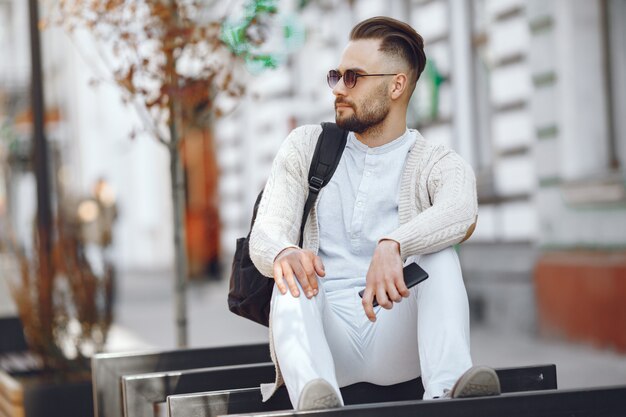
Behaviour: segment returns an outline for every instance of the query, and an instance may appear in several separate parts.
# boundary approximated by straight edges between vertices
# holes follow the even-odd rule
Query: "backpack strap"
[[[308,216],[318,196],[320,191],[331,179],[337,167],[346,144],[348,131],[340,128],[334,123],[326,122],[322,124],[322,131],[319,136],[311,162],[308,175],[309,187],[309,192],[305,203],[300,232],[300,239],[299,246],[302,247],[304,230]]]

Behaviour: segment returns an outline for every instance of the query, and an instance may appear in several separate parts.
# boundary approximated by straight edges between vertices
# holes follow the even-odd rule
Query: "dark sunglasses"
[[[342,74],[336,70],[330,70],[327,75],[327,82],[330,88],[334,88],[342,77],[344,82],[344,83],[347,88],[353,88],[356,84],[358,77],[381,76],[386,76],[399,75],[397,74],[357,74],[354,70],[348,69]]]

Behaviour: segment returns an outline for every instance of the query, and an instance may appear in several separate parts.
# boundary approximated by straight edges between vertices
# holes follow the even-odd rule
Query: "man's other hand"
[[[386,309],[391,309],[394,302],[400,302],[403,297],[408,297],[410,293],[404,282],[403,271],[403,263],[400,254],[400,247],[398,242],[391,240],[382,240],[378,243],[373,256],[366,277],[366,285],[362,299],[362,304],[367,316],[372,322],[376,320],[376,316],[373,307],[373,299],[375,297],[379,305]]]
[[[325,274],[324,267],[320,257],[310,250],[290,247],[285,249],[279,253],[274,262],[273,273],[274,279],[282,295],[286,294],[288,289],[294,297],[299,297],[299,290],[295,280],[298,280],[306,297],[309,299],[318,294],[318,285],[317,276],[323,277]]]

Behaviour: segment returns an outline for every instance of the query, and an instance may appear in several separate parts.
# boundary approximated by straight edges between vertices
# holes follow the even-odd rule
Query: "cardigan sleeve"
[[[273,262],[276,256],[284,249],[291,246],[297,246],[298,242],[305,200],[308,193],[306,154],[304,150],[311,128],[307,126],[293,130],[282,145],[273,163],[257,212],[257,216],[251,231],[250,242],[250,257],[257,269],[267,277],[273,277]]]
[[[391,239],[399,242],[401,255],[404,260],[410,256],[435,252],[469,238],[475,226],[478,206],[477,201],[476,182],[473,170],[459,155],[451,151],[434,163],[426,182],[427,191],[432,205],[382,239]]]

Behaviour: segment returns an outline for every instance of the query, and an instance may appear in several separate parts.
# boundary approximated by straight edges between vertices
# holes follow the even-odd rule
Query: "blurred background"
[[[474,361],[497,366],[555,362],[565,386],[626,383],[626,18],[626,0],[281,0],[276,2],[277,12],[265,27],[280,32],[269,36],[268,47],[277,67],[265,69],[244,58],[231,73],[246,90],[225,100],[202,123],[184,124],[180,149],[184,182],[188,347],[267,341],[267,329],[228,313],[226,296],[235,240],[248,233],[253,204],[268,175],[274,155],[289,131],[298,125],[334,121],[333,96],[325,81],[326,72],[337,65],[353,24],[374,15],[387,15],[410,23],[425,39],[428,61],[410,107],[409,127],[417,128],[427,140],[451,146],[473,166],[478,180],[479,221],[472,239],[458,247],[471,307]],[[174,210],[171,193],[170,153],[145,127],[145,117],[112,80],[111,69],[118,58],[101,53],[109,41],[99,41],[87,31],[73,31],[49,22],[56,2],[41,2],[40,7],[42,104],[50,189],[53,218],[62,212],[79,240],[80,252],[95,273],[109,278],[110,330],[104,350],[176,348]],[[19,280],[19,253],[36,253],[33,232],[38,206],[37,170],[43,165],[34,162],[35,136],[31,23],[27,1],[0,0],[0,274],[0,315],[16,315],[19,307],[11,296],[11,280]],[[201,6],[230,16],[223,2],[200,1]]]

